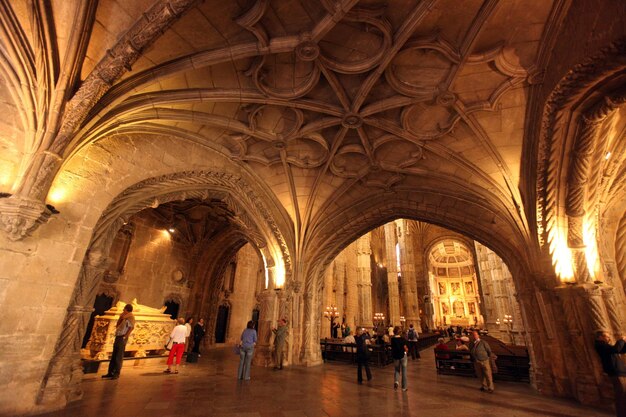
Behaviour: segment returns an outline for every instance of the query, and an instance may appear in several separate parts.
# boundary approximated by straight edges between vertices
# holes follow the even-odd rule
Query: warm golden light
[[[284,262],[281,257],[274,268],[274,286],[279,289],[284,287],[285,281],[285,271]]]
[[[568,247],[566,238],[560,233],[555,233],[550,245],[555,272],[562,282],[570,282],[574,281],[574,272],[572,264],[572,253],[569,247]]]
[[[598,252],[597,245],[595,228],[592,220],[585,220],[583,227],[583,241],[585,245],[585,257],[589,273],[592,278],[596,278],[597,274],[598,258]]]
[[[48,199],[47,199],[51,204],[55,205],[65,201],[67,195],[67,191],[65,188],[61,187],[53,187],[50,191],[48,195]]]
[[[269,287],[269,271],[267,266],[267,262],[264,254],[261,251],[261,255],[264,267],[265,282],[264,283],[264,289],[268,289]]]
[[[0,163],[0,191],[5,192],[9,192],[13,184],[14,180],[14,165],[7,163]]]

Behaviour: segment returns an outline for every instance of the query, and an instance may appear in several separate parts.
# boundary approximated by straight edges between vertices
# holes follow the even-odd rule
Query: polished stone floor
[[[199,363],[184,366],[178,375],[163,375],[164,365],[148,364],[137,367],[125,366],[119,380],[101,380],[100,375],[87,375],[84,384],[84,399],[62,411],[45,415],[51,417],[141,417],[146,416],[165,417],[172,416],[259,417],[420,416],[451,416],[455,417],[492,416],[520,417],[524,416],[577,417],[611,416],[613,414],[578,405],[574,402],[544,397],[534,392],[528,384],[497,382],[495,394],[480,393],[476,379],[450,376],[438,376],[435,371],[432,349],[423,351],[421,361],[409,361],[409,392],[393,390],[393,367],[373,368],[373,380],[360,385],[356,383],[356,368],[346,364],[327,364],[311,368],[293,367],[278,371],[253,366],[251,381],[238,381],[235,376],[239,358],[226,348],[218,348],[205,352]]]

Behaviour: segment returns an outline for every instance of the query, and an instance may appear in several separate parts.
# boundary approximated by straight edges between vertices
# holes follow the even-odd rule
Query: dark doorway
[[[218,312],[216,323],[215,336],[215,343],[223,343],[225,342],[227,326],[228,322],[229,310],[229,306],[223,305],[219,307]]]
[[[165,304],[166,309],[165,310],[163,314],[169,314],[172,319],[177,319],[178,317],[179,309],[180,305],[174,301],[166,301]]]
[[[254,329],[258,331],[258,324],[260,315],[260,311],[258,309],[254,309],[252,313],[252,318]]]
[[[96,315],[102,315],[108,310],[112,307],[113,301],[113,297],[104,294],[100,294],[96,296],[94,304],[94,310],[91,314],[84,337],[82,343],[82,348],[85,348],[88,342],[93,328]]]

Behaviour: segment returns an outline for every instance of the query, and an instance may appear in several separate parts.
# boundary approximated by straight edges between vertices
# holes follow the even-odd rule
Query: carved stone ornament
[[[300,60],[305,61],[312,61],[316,59],[319,55],[319,48],[317,44],[311,41],[304,41],[297,46],[295,50],[297,56]]]
[[[180,269],[177,269],[172,272],[172,278],[173,282],[178,284],[182,283],[185,279],[185,275],[184,274]]]
[[[41,201],[11,196],[13,197],[0,199],[0,221],[3,229],[8,235],[9,239],[15,241],[20,240],[30,235],[38,226],[47,222],[53,212]]]

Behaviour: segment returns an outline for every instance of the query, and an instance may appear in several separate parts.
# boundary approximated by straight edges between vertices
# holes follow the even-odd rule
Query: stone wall
[[[242,332],[246,327],[247,322],[252,319],[252,313],[257,304],[256,296],[257,292],[258,281],[263,278],[263,264],[258,254],[250,244],[246,244],[239,251],[236,256],[236,267],[233,291],[229,295],[228,300],[231,305],[228,329],[226,335],[227,343],[235,343],[239,341]]]
[[[179,309],[179,316],[183,316],[187,308],[187,301],[189,294],[187,283],[190,266],[190,259],[189,252],[184,245],[176,241],[163,225],[148,216],[136,216],[131,220],[134,226],[124,270],[115,280],[105,278],[104,287],[113,287],[119,295],[119,299],[129,301],[136,298],[140,304],[146,305],[157,308],[163,306],[168,297],[174,295],[183,302]],[[118,238],[115,242],[111,252],[118,253],[118,247],[124,243]]]
[[[521,345],[526,345],[524,324],[521,317],[520,308],[516,298],[515,286],[509,270],[505,263],[493,251],[475,241],[475,248],[484,303],[483,305],[485,320],[485,328],[489,330],[489,334],[503,341]],[[510,315],[513,323],[507,324],[504,320],[506,315]]]

